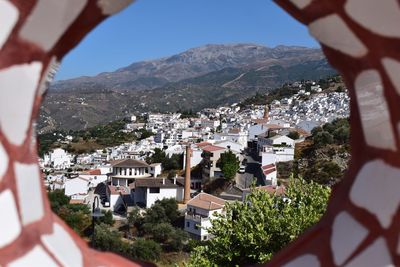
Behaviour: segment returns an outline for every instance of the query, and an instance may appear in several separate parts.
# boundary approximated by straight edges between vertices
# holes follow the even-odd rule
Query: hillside
[[[169,57],[151,61],[139,62],[112,72],[99,74],[93,77],[82,77],[70,80],[56,82],[52,85],[42,108],[39,123],[39,129],[43,130],[66,129],[83,129],[101,123],[106,123],[123,117],[129,114],[151,111],[199,110],[203,108],[238,102],[259,92],[264,93],[287,82],[303,79],[319,79],[336,72],[329,66],[320,50],[311,48],[280,46],[273,48],[250,44],[237,44],[235,45],[210,45],[191,49],[180,54]]]

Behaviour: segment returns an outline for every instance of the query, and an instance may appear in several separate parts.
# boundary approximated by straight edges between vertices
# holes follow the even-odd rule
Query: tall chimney
[[[185,171],[184,190],[184,197],[183,201],[185,205],[190,199],[190,193],[191,177],[191,173],[190,160],[191,156],[190,149],[190,145],[187,145],[186,148],[186,156]]]

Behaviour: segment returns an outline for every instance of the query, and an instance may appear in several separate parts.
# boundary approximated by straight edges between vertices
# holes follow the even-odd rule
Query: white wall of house
[[[207,228],[208,230],[212,225],[210,220],[215,219],[217,214],[221,214],[223,211],[223,209],[212,210],[212,211],[200,208],[194,206],[188,205],[187,208],[187,213],[185,217],[185,223],[184,230],[189,233],[196,236],[197,239],[202,240],[206,240],[210,238]]]
[[[262,152],[261,157],[262,158],[261,162],[261,166],[263,166],[272,164],[276,164],[277,160],[277,156],[273,153],[267,152]]]
[[[285,162],[294,160],[294,148],[274,148],[275,153],[277,158],[277,162]]]
[[[100,183],[107,181],[107,175],[94,175],[82,174],[78,176],[91,181],[91,187],[95,187]]]
[[[286,145],[292,147],[294,147],[295,143],[294,140],[286,136],[275,136],[271,138],[272,142],[272,145]]]
[[[89,182],[85,180],[78,177],[76,178],[65,181],[65,195],[70,196],[77,194],[87,194],[89,189]]]
[[[199,149],[192,148],[191,158],[190,161],[190,165],[192,169],[194,167],[201,163],[202,159],[202,153],[203,151]],[[186,163],[186,153],[184,153],[183,162],[183,166],[185,169]]]
[[[149,168],[149,173],[155,177],[155,178],[162,174],[162,168],[161,164],[152,164]]]
[[[265,175],[265,177],[267,184],[274,185],[272,186],[277,186],[277,171],[275,171],[267,175]]]
[[[145,205],[146,203],[146,208],[150,208],[157,200],[160,200],[168,198],[172,198],[177,200],[178,201],[182,201],[183,189],[183,188],[179,187],[181,188],[159,188],[159,193],[152,193],[150,192],[150,188],[147,188],[146,196],[146,200]]]
[[[240,144],[235,142],[229,141],[222,141],[220,142],[216,142],[215,145],[218,146],[223,147],[227,149],[230,148],[233,152],[240,153],[241,150],[245,148]]]
[[[268,129],[265,125],[261,124],[257,124],[249,127],[248,132],[248,140],[255,140],[257,139],[256,136],[260,135],[266,132]]]
[[[104,175],[105,175],[112,172],[112,168],[109,164],[109,166],[105,165],[103,166],[99,166],[98,169],[100,169],[101,174]]]
[[[130,168],[126,167],[114,167],[113,170],[113,174],[114,176],[125,177],[130,178],[128,177],[135,178],[140,178],[147,177],[149,176],[148,172],[147,167]]]
[[[53,164],[53,168],[56,169],[60,169],[58,170],[69,168],[71,165],[71,155],[70,155],[64,150],[60,148],[57,148],[52,151],[49,156],[50,160],[50,163]]]
[[[294,160],[294,148],[287,147],[264,147],[263,150],[265,152],[261,152],[262,163],[262,167],[263,166],[271,164],[274,164],[278,162],[285,162]]]

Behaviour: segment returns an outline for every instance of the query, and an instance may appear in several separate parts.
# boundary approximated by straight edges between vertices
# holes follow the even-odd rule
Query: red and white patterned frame
[[[275,1],[297,19],[308,26],[310,34],[320,42],[324,52],[331,64],[342,73],[350,92],[351,100],[351,143],[352,157],[349,168],[342,182],[333,189],[327,213],[317,225],[281,252],[270,262],[269,266],[301,267],[338,266],[352,267],[359,266],[400,266],[400,246],[399,242],[400,218],[399,206],[400,200],[400,87],[400,2],[395,0],[277,0]]]
[[[302,267],[331,266],[400,266],[399,224],[400,182],[400,111],[397,107],[400,99],[400,4],[398,0],[275,0],[278,4],[300,21],[308,26],[311,34],[320,42],[330,63],[343,74],[351,93],[352,159],[344,181],[334,188],[327,213],[319,223],[269,262],[269,266]],[[0,209],[2,216],[0,223],[0,266],[143,266],[143,263],[131,263],[110,253],[100,253],[93,250],[51,212],[42,183],[37,161],[36,139],[33,126],[53,67],[70,50],[95,26],[108,16],[117,12],[129,4],[130,0],[0,0],[0,126]]]
[[[34,126],[34,122],[38,114],[41,102],[48,83],[48,75],[52,74],[54,66],[69,51],[80,42],[84,36],[106,17],[117,12],[129,4],[129,0],[0,0],[0,88],[1,92],[0,103],[0,209],[1,213],[0,226],[0,266],[112,266],[143,266],[144,264],[130,262],[110,253],[102,253],[89,249],[86,242],[82,240],[57,217],[51,212],[37,162],[37,149]]]

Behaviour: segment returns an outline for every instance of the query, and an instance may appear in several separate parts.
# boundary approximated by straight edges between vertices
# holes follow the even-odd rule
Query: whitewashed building
[[[119,161],[113,163],[112,166],[111,185],[116,186],[123,186],[127,187],[134,182],[135,178],[139,178],[150,177],[151,175],[149,172],[150,165],[143,161],[132,159],[127,159]]]
[[[152,206],[157,200],[172,198],[180,202],[183,200],[184,183],[184,179],[175,177],[170,179],[166,178],[146,178],[136,179],[134,183],[130,186],[131,190],[131,195],[133,200],[136,205],[141,206],[148,208]]]
[[[72,156],[63,149],[61,148],[57,148],[53,150],[53,151],[49,153],[48,157],[45,157],[45,165],[57,170],[63,170],[71,167],[72,163]]]
[[[187,205],[185,217],[185,225],[184,230],[190,234],[193,239],[202,240],[207,240],[213,237],[208,233],[207,229],[211,226],[211,220],[215,218],[217,214],[220,214],[224,212],[225,200],[209,194],[205,193],[200,193],[195,197],[188,202]]]

